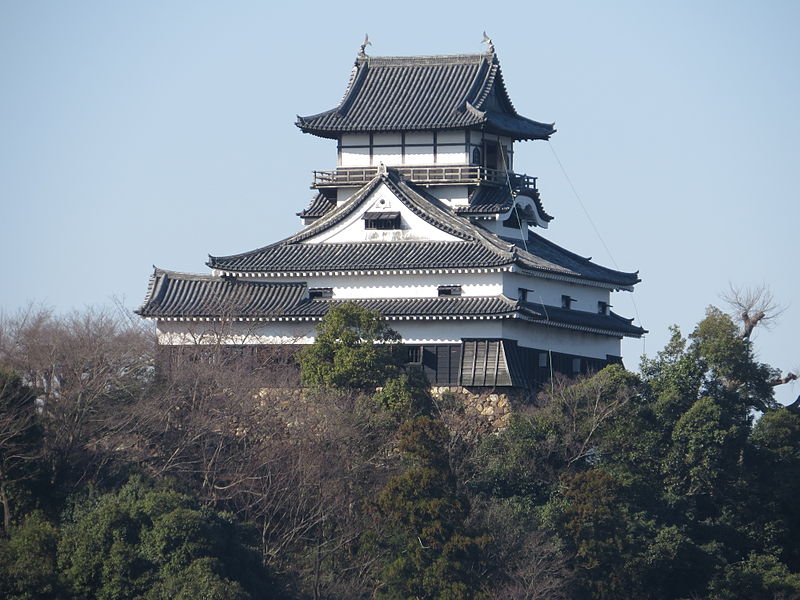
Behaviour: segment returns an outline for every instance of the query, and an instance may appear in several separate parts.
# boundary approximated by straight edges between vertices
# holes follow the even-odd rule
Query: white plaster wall
[[[341,166],[346,167],[366,167],[371,165],[370,160],[370,152],[369,148],[343,148],[341,154]]]
[[[157,323],[157,335],[158,343],[164,345],[190,345],[223,343],[240,345],[255,344],[304,344],[313,343],[315,336],[315,325],[311,322],[262,323],[256,322],[243,322],[225,323],[182,321],[159,321]]]
[[[407,322],[389,321],[389,325],[401,335],[404,343],[415,344],[450,343],[456,344],[461,342],[462,338],[501,338],[503,333],[502,320],[479,321],[475,320],[437,321],[431,320],[429,321],[413,321]]]
[[[372,163],[375,167],[382,163],[387,166],[399,166],[403,164],[402,148],[399,146],[393,146],[389,147],[374,147]]]
[[[386,185],[382,184],[373,191],[351,215],[331,228],[308,240],[303,243],[334,243],[376,241],[420,241],[425,240],[448,241],[459,241],[456,237],[442,231],[428,223],[412,212],[392,193]],[[402,230],[371,230],[365,229],[362,217],[364,212],[373,210],[392,211],[397,211],[401,213]]]
[[[437,165],[463,165],[468,163],[469,159],[467,155],[463,150],[458,151],[453,147],[440,147],[437,149],[436,162]]]
[[[533,302],[539,302],[549,306],[561,307],[561,295],[569,295],[576,300],[571,306],[576,310],[591,312],[596,312],[598,301],[609,302],[610,294],[608,289],[539,278],[519,273],[505,273],[503,289],[503,293],[510,298],[517,298],[519,288],[528,289],[528,301]]]
[[[370,135],[363,133],[347,133],[342,135],[341,140],[341,146],[348,146],[359,145],[368,146],[370,142]]]
[[[421,131],[419,132],[410,132],[406,133],[405,138],[406,144],[433,144],[433,132]]]
[[[539,325],[517,319],[503,321],[502,337],[517,340],[518,344],[522,346],[557,352],[586,356],[601,359],[606,359],[607,355],[621,356],[621,340],[615,337],[575,331]]]
[[[383,298],[408,298],[437,297],[439,285],[462,285],[462,296],[476,296],[483,297],[500,295],[503,289],[501,272],[490,273],[430,274],[388,275],[370,276],[327,276],[304,278],[309,287],[332,287],[334,299]]]
[[[402,133],[377,133],[373,135],[373,144],[378,145],[395,145],[399,147],[402,143]]]
[[[428,146],[416,147],[406,147],[405,165],[414,166],[426,166],[434,164],[434,158],[433,145]]]
[[[457,185],[453,186],[431,186],[427,188],[428,193],[441,200],[448,203],[452,206],[468,205],[468,187],[465,185]]]
[[[620,343],[617,338],[571,331],[537,325],[517,319],[473,320],[452,320],[387,321],[389,325],[401,335],[404,342],[414,344],[443,343],[458,343],[465,338],[503,338],[515,340],[522,346],[605,359],[607,355],[620,356]],[[163,345],[224,343],[241,345],[258,344],[310,344],[315,340],[315,322],[282,323],[236,322],[231,324],[160,321],[157,325],[158,342]]]
[[[463,130],[451,130],[447,131],[441,131],[437,132],[437,142],[444,144],[459,144],[463,145],[465,142],[465,134]]]
[[[346,201],[351,197],[358,191],[359,187],[338,187],[337,190],[337,204],[340,204]]]

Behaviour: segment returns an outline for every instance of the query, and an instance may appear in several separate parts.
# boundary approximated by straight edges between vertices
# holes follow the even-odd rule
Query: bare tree
[[[740,324],[740,339],[749,340],[756,327],[760,326],[768,329],[775,325],[776,321],[785,311],[786,307],[779,304],[775,299],[769,287],[764,284],[753,287],[743,287],[730,284],[728,292],[722,295],[723,300],[728,304],[733,316]],[[785,384],[797,380],[800,369],[795,369],[784,375],[778,375],[768,381],[769,385],[774,386]]]
[[[9,534],[13,513],[13,489],[27,480],[35,478],[36,474],[35,462],[41,458],[41,433],[38,422],[35,403],[35,397],[31,389],[24,385],[18,375],[0,369],[0,507],[3,517],[3,532]]]
[[[114,449],[108,438],[131,417],[125,407],[136,401],[152,378],[153,340],[152,331],[141,323],[113,310],[93,309],[56,317],[48,309],[29,307],[16,315],[0,319],[0,365],[17,373],[36,393],[44,435],[44,457],[50,465],[52,479],[65,478],[76,484],[96,473],[109,461]]]
[[[740,324],[740,338],[749,339],[754,329],[759,325],[768,329],[773,326],[776,321],[787,308],[776,302],[772,293],[768,286],[764,285],[753,287],[743,287],[729,284],[729,291],[721,295],[722,299],[728,304],[733,316]]]

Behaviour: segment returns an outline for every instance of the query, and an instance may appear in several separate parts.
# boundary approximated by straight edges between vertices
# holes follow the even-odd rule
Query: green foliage
[[[432,406],[432,400],[430,392],[430,384],[421,369],[412,369],[407,372],[389,378],[379,390],[374,394],[373,399],[376,404],[402,421],[417,416],[430,414]]]
[[[64,526],[58,549],[58,564],[76,597],[104,599],[189,597],[204,589],[201,598],[248,598],[267,581],[258,557],[248,546],[241,529],[228,518],[197,506],[192,499],[171,489],[149,485],[138,479],[133,479],[118,492],[87,499],[76,507],[69,522]]]
[[[800,574],[790,572],[786,565],[774,556],[752,553],[742,561],[727,565],[721,575],[710,584],[710,600],[763,600],[790,599],[800,597]]]
[[[677,422],[672,432],[672,445],[664,463],[667,490],[677,498],[700,497],[713,501],[726,491],[736,477],[738,470],[738,462],[744,439],[742,427],[711,398],[700,398]]]
[[[317,335],[314,343],[302,349],[299,355],[302,381],[305,385],[345,389],[373,389],[382,385],[388,378],[399,374],[402,361],[396,350],[396,345],[400,340],[399,335],[389,327],[378,312],[363,308],[353,303],[344,303],[331,309],[317,328]]]
[[[378,497],[377,504],[381,513],[396,529],[392,557],[385,566],[381,577],[383,585],[378,590],[379,597],[391,600],[422,598],[434,600],[468,600],[482,597],[484,590],[479,576],[484,562],[484,549],[489,540],[486,536],[471,536],[466,533],[465,522],[468,513],[465,501],[458,495],[447,457],[446,445],[449,434],[440,422],[424,416],[404,423],[398,434],[398,446],[411,465],[402,473],[390,479]]]
[[[31,484],[42,475],[42,466],[40,460],[43,440],[41,427],[37,417],[34,392],[25,385],[17,374],[0,368],[0,511],[2,515],[3,531],[7,535],[17,505],[25,506],[30,495]]]
[[[54,600],[66,597],[66,591],[59,578],[56,566],[56,550],[58,535],[56,527],[45,519],[40,512],[32,512],[13,531],[9,539],[0,541],[0,596],[9,600]]]

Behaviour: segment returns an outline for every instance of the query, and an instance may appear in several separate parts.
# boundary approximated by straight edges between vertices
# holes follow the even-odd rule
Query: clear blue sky
[[[136,2],[3,0],[0,4],[0,194],[3,229],[0,243],[6,271],[0,289],[0,309],[10,313],[32,300],[62,311],[109,303],[114,295],[133,308],[143,299],[151,266],[204,273],[206,256],[242,252],[282,238],[299,228],[295,214],[308,203],[311,170],[335,167],[335,142],[303,134],[293,125],[295,117],[331,108],[338,103],[363,34],[369,32],[373,56],[478,52],[484,28],[494,39],[512,99],[521,114],[557,125],[553,146],[614,259],[607,255],[546,142],[519,143],[515,170],[539,177],[545,207],[556,218],[546,236],[603,264],[642,272],[635,294],[640,324],[651,331],[645,342],[625,342],[626,363],[634,368],[644,348],[650,355],[662,347],[674,322],[687,333],[730,284],[768,284],[787,309],[775,330],[758,332],[756,343],[762,359],[784,370],[800,367],[800,284],[798,280],[798,176],[800,172],[800,3],[794,1],[748,2],[476,2],[432,3],[294,2],[268,6],[267,2],[140,1]],[[616,311],[636,315],[629,294],[617,294]],[[783,388],[778,397],[786,403],[800,394],[800,384]]]

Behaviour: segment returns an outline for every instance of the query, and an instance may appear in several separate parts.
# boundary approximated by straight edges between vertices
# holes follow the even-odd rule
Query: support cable
[[[607,245],[591,217],[578,192],[559,157],[552,142],[548,139],[547,141],[555,159],[560,168],[574,195],[591,226],[610,258],[615,268],[619,271],[620,269],[611,251]],[[632,293],[630,299],[632,303],[636,317],[640,324],[642,323],[637,304]],[[642,356],[646,355],[646,341],[644,336],[642,336]]]

